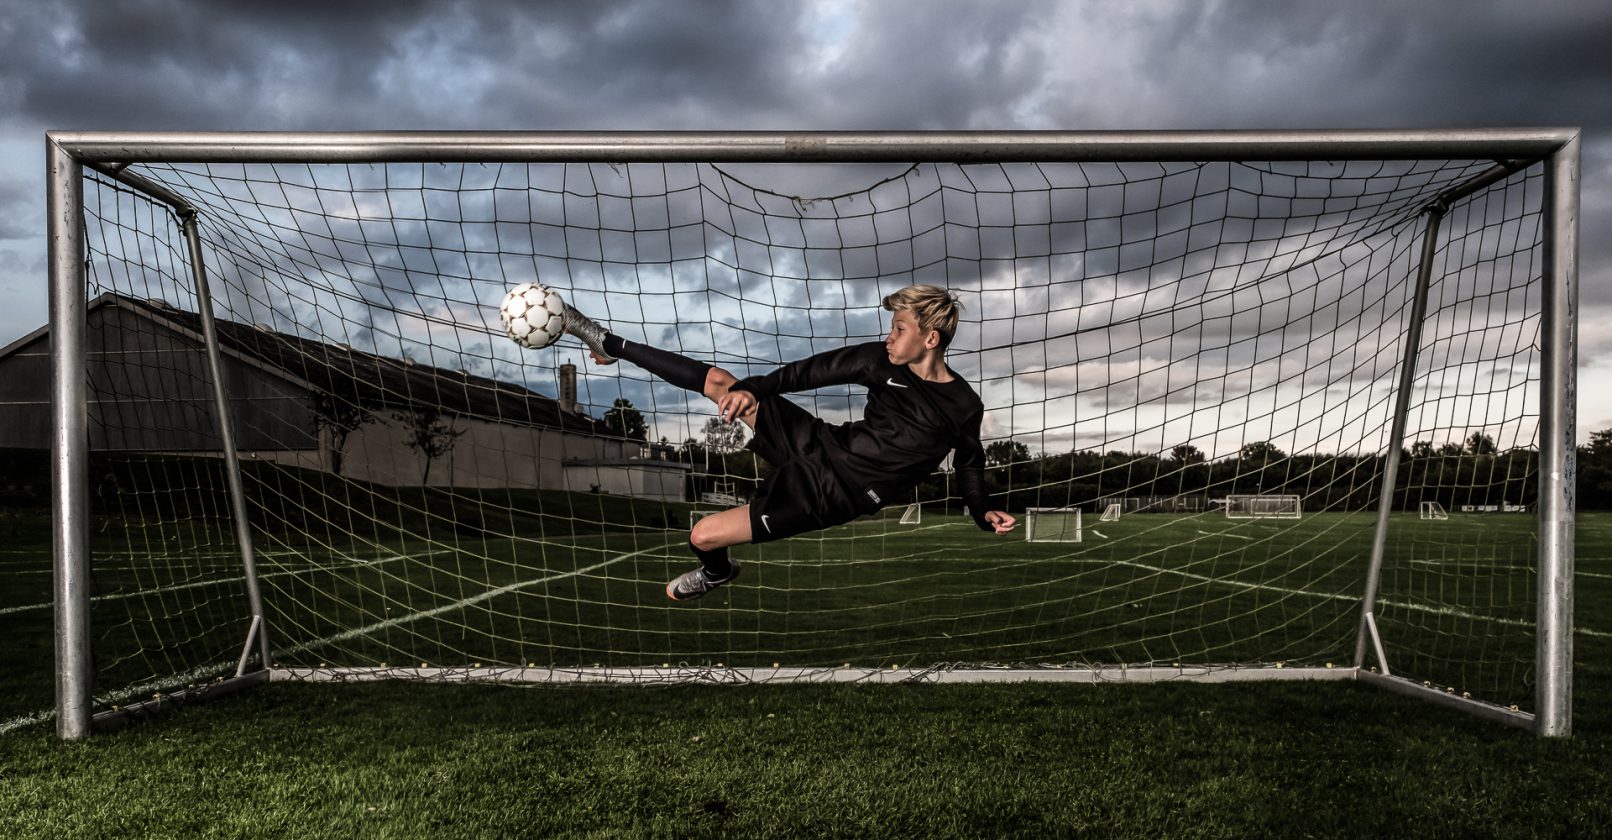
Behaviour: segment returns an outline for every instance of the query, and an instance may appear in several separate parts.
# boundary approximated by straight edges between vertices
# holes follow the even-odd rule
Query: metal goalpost
[[[192,694],[220,693],[278,678],[347,679],[356,674],[293,674],[274,668],[273,628],[265,620],[242,481],[229,415],[195,210],[183,197],[126,169],[131,164],[166,161],[206,164],[449,162],[593,163],[676,162],[759,163],[1096,162],[1470,159],[1495,162],[1488,172],[1442,193],[1421,210],[1426,230],[1409,323],[1425,318],[1437,230],[1453,203],[1526,167],[1543,163],[1545,191],[1539,387],[1535,711],[1530,713],[1479,702],[1394,675],[1376,621],[1378,591],[1418,349],[1418,330],[1411,330],[1398,375],[1353,662],[1338,668],[1245,667],[1222,669],[1189,666],[1077,670],[1051,669],[840,671],[801,673],[801,680],[971,680],[1040,679],[1079,682],[1132,681],[1359,680],[1557,738],[1571,733],[1572,617],[1580,136],[1577,128],[1404,131],[1008,132],[499,133],[443,132],[288,133],[56,131],[46,134],[49,258],[49,329],[52,372],[52,486],[58,736],[83,739],[97,726],[118,724],[130,711],[93,715],[89,553],[91,481],[89,467],[84,180],[88,168],[172,208],[183,224],[206,349],[250,614],[241,616],[241,656],[234,676]],[[538,675],[547,680],[654,682],[678,676],[677,669],[580,668]],[[428,678],[521,679],[523,669],[393,669]],[[744,681],[750,674],[712,675],[713,681]]]

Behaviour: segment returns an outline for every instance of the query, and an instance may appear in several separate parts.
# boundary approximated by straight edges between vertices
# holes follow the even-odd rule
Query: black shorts
[[[780,395],[758,399],[755,433],[747,447],[774,466],[773,474],[760,485],[750,504],[749,514],[753,543],[763,543],[846,523],[868,511],[847,490],[827,462],[819,436],[824,422]]]

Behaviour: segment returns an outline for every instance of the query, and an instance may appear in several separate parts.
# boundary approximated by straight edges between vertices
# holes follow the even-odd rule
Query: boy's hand
[[[723,422],[732,422],[748,416],[755,411],[758,403],[756,396],[751,391],[731,389],[718,401],[719,417]]]
[[[984,514],[984,518],[995,528],[995,533],[999,535],[1010,533],[1016,525],[1016,518],[1007,513],[1002,511],[990,511]]]
[[[610,365],[614,364],[616,360],[612,359],[607,360],[600,357],[598,353],[590,349],[589,354],[595,363],[601,365]]]

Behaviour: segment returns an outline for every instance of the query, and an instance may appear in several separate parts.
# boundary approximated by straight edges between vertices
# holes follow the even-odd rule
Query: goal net
[[[1298,519],[1302,517],[1302,507],[1299,495],[1279,494],[1270,495],[1232,495],[1227,497],[1224,507],[1226,518],[1233,519],[1271,518]]]
[[[86,168],[81,188],[90,460],[87,483],[96,710],[267,667],[276,678],[745,679],[937,678],[1011,664],[1033,674],[1100,671],[1353,675],[1358,642],[1371,638],[1363,665],[1527,715],[1534,711],[1538,527],[1525,516],[1429,536],[1377,521],[1418,501],[1535,504],[1540,491],[1548,153],[1430,158],[1428,146],[1269,160],[1269,146],[1176,148],[1154,162],[1049,153],[1046,162],[961,145],[902,164],[701,162],[647,148],[611,163],[458,146],[323,157],[319,146],[140,154],[131,166]],[[913,491],[920,505],[787,540],[736,549],[741,578],[694,605],[667,602],[664,582],[693,567],[687,531],[702,511],[746,501],[773,470],[707,402],[627,363],[596,366],[573,339],[528,352],[500,335],[498,303],[510,286],[539,280],[621,336],[747,374],[886,334],[882,296],[916,282],[957,292],[965,311],[946,362],[984,401],[985,482],[1028,539],[983,533],[965,511],[950,459]],[[1165,500],[1141,527],[1080,541],[1080,512],[1127,498]],[[838,385],[790,397],[830,426],[862,417],[866,390]],[[228,458],[212,384],[222,379],[235,456]],[[1401,441],[1393,425],[1413,336]],[[91,163],[116,164],[114,147],[78,146]],[[1413,320],[1421,266],[1426,266],[1425,318]],[[227,492],[238,469],[244,520]],[[247,579],[261,588],[258,627]],[[1430,241],[1427,208],[1444,208]],[[1373,625],[1361,630],[1368,584]],[[203,307],[197,258],[211,293]]]

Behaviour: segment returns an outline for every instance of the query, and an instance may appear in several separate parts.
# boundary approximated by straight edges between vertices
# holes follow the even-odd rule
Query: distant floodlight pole
[[[60,738],[72,740],[86,738],[91,731],[93,677],[89,618],[88,425],[87,338],[82,198],[83,167],[65,148],[46,139],[49,271],[50,349],[52,361],[52,473],[57,731]]]

